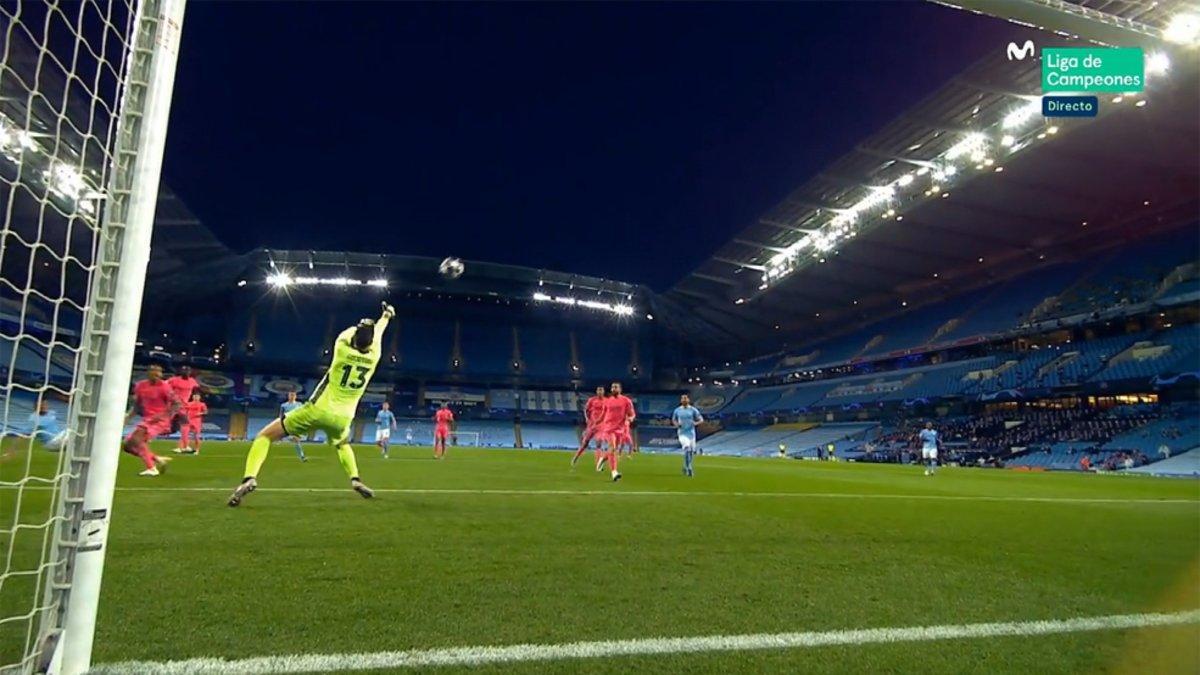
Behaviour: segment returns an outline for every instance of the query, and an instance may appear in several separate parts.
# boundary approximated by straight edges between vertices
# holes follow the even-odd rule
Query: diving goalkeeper
[[[394,308],[385,302],[379,320],[363,319],[340,334],[334,343],[331,366],[306,403],[274,420],[259,432],[252,443],[246,462],[245,476],[228,500],[228,506],[235,507],[251,492],[257,488],[256,476],[267,457],[271,443],[288,436],[305,436],[313,430],[323,430],[330,445],[335,447],[339,461],[349,477],[352,489],[364,498],[373,498],[373,493],[360,479],[355,455],[349,440],[357,405],[380,359],[382,337],[389,321],[395,314]]]

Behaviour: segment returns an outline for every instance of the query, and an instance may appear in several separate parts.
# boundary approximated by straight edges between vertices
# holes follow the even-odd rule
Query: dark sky
[[[1001,48],[1016,29],[1003,22],[924,3],[654,4],[574,4],[238,3],[192,2],[187,9],[166,158],[165,180],[223,241],[238,251],[257,247],[371,251],[480,259],[605,276],[666,289],[791,190],[990,50]]]

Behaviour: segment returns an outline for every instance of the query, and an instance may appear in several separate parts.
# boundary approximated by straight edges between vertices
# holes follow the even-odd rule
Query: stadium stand
[[[535,422],[523,422],[520,429],[521,437],[524,447],[536,449],[572,449],[578,447],[580,439],[577,428],[571,425]]]
[[[1196,478],[1200,477],[1200,447],[1159,462],[1126,470],[1127,473],[1171,477],[1185,477]]]
[[[798,457],[817,457],[817,449],[831,443],[859,435],[871,428],[872,424],[831,424],[811,428],[782,425],[776,425],[763,428],[733,428],[718,432],[701,441],[700,446],[706,454],[721,455],[766,457],[779,455],[780,444],[784,446],[789,456]]]
[[[1159,373],[1174,372],[1180,367],[1187,367],[1195,363],[1198,349],[1200,349],[1200,331],[1194,326],[1181,326],[1142,340],[1137,340],[1125,350],[1108,360],[1104,368],[1092,377],[1093,381],[1112,381],[1130,379],[1148,379]]]

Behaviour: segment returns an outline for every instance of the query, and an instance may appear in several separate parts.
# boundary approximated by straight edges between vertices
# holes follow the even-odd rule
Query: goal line
[[[1082,632],[1200,624],[1200,609],[1177,612],[1113,615],[1065,619],[800,632],[594,641],[554,644],[532,644],[318,655],[282,655],[240,659],[202,658],[163,662],[136,661],[96,665],[92,672],[110,675],[137,675],[150,672],[162,675],[201,673],[240,675],[392,669],[410,669],[453,666],[464,667],[581,659],[817,648],[826,646],[886,644],[961,639],[1048,635]]]

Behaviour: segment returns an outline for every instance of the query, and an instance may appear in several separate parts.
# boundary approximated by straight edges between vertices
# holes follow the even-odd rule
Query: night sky
[[[187,8],[163,178],[220,239],[239,252],[256,247],[370,251],[478,259],[598,275],[666,289],[794,188],[990,50],[1000,49],[1018,29],[1004,22],[924,3],[429,5],[397,3],[192,3]]]

